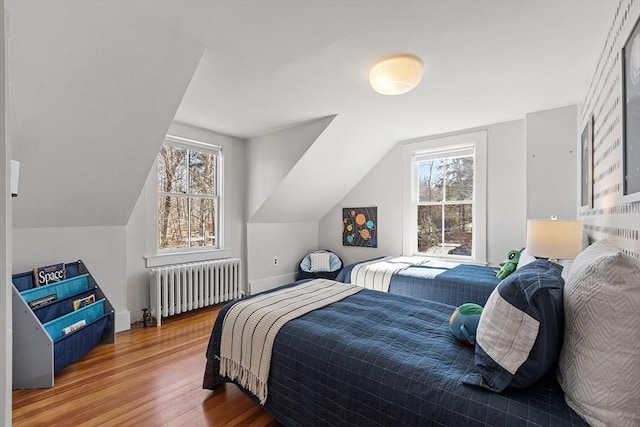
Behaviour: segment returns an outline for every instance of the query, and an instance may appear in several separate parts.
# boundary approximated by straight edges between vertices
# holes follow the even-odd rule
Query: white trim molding
[[[473,145],[475,149],[474,174],[473,223],[474,236],[472,258],[464,257],[460,260],[482,264],[486,263],[487,249],[487,188],[487,131],[483,130],[450,136],[408,141],[402,146],[403,211],[403,254],[409,256],[417,254],[417,246],[415,226],[417,213],[413,207],[414,183],[414,155],[423,151],[467,145]]]
[[[157,267],[166,265],[184,263],[227,258],[232,257],[232,249],[220,249],[218,250],[188,251],[177,253],[167,253],[155,255],[149,255],[145,256],[146,266],[148,268]]]

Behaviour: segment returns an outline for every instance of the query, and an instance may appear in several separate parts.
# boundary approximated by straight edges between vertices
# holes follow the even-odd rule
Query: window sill
[[[434,255],[430,253],[418,252],[412,256],[416,256],[434,259],[445,261],[454,262],[462,264],[474,265],[483,266],[488,266],[488,262],[477,260],[467,257],[443,256]]]
[[[217,259],[228,258],[232,256],[232,250],[228,249],[218,249],[214,250],[193,251],[181,253],[171,253],[145,256],[146,268],[158,267],[173,264],[193,262]]]

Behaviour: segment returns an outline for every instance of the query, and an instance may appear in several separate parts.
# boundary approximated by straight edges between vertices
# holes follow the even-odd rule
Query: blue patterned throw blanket
[[[238,382],[257,396],[262,405],[267,400],[267,386],[273,343],[280,328],[289,321],[317,309],[341,300],[362,290],[360,287],[336,282],[324,279],[317,279],[302,284],[294,288],[288,288],[254,297],[238,303],[229,309],[224,319],[220,351],[220,374]]]

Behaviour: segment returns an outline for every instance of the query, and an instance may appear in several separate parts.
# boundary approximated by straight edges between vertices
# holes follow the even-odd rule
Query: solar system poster
[[[349,246],[377,248],[377,207],[363,207],[359,208],[343,208],[342,229],[342,236],[343,246]]]

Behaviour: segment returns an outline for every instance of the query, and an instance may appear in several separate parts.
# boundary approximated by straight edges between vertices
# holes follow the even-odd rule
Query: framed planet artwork
[[[343,246],[370,247],[377,248],[377,207],[362,207],[358,208],[343,208],[342,231],[342,236]]]

